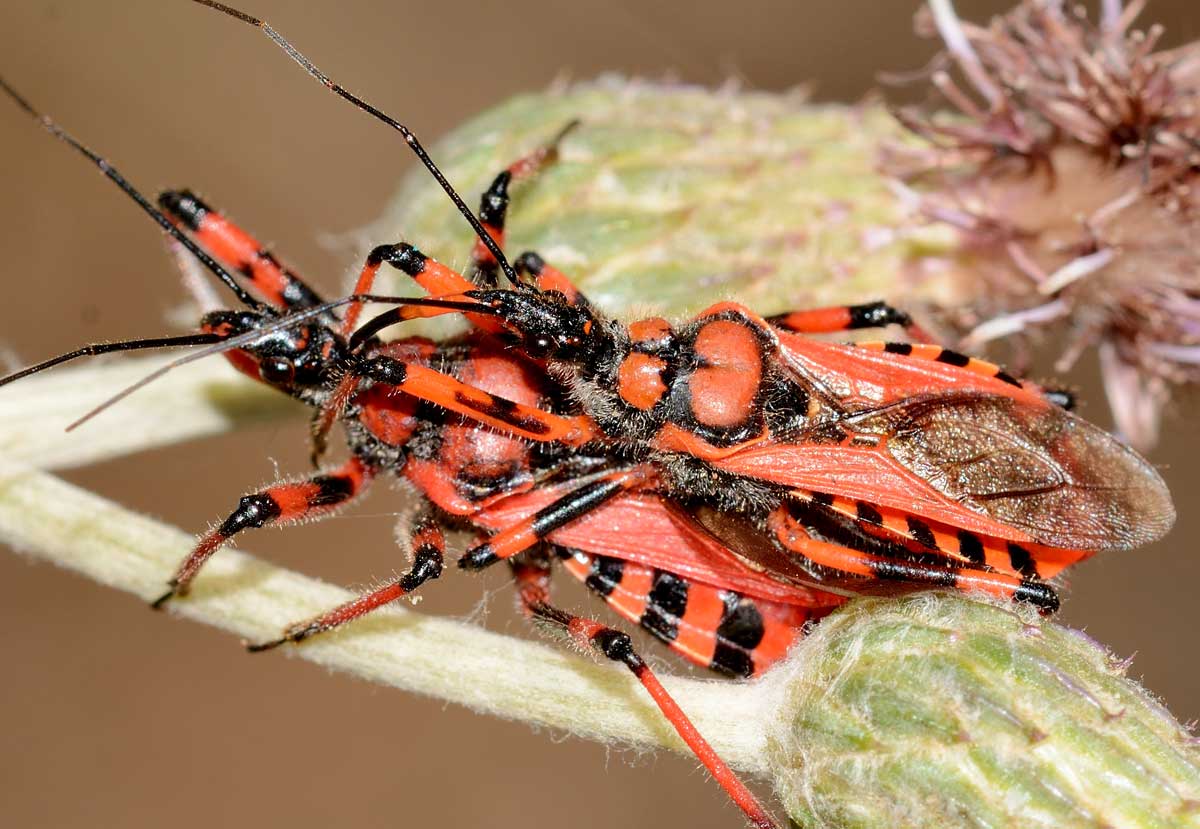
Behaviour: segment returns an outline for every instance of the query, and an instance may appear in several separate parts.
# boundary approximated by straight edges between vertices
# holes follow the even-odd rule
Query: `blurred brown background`
[[[740,819],[689,759],[605,749],[316,670],[278,655],[250,658],[226,635],[148,612],[140,602],[47,566],[0,554],[0,822],[9,825],[350,825],[734,827]],[[411,159],[396,137],[321,90],[254,31],[181,0],[6,0],[0,9],[0,67],[8,80],[120,166],[144,190],[197,186],[322,287],[341,285],[356,264],[350,248],[329,239],[374,219]],[[483,3],[352,0],[335,4],[243,0],[338,79],[431,138],[511,93],[610,71],[715,84],[732,77],[768,90],[814,80],[819,100],[854,100],[872,86],[875,70],[916,68],[933,49],[910,35],[914,2],[634,2],[627,0]],[[5,102],[0,105],[0,247],[5,265],[0,343],[30,362],[89,341],[161,333],[182,296],[156,230],[104,181]],[[1200,715],[1200,669],[1193,660],[1197,585],[1197,431],[1184,400],[1153,459],[1163,467],[1182,514],[1173,536],[1153,549],[1098,557],[1073,574],[1064,618],[1124,654],[1139,654],[1133,668],[1182,720]],[[305,467],[304,422],[291,422],[69,472],[69,479],[186,528],[199,529],[226,513],[245,489]],[[336,582],[359,585],[403,566],[391,540],[393,496],[382,488],[358,508],[324,525],[253,535],[245,547]],[[519,632],[510,592],[498,571],[481,578],[453,576],[429,591],[423,612],[466,615],[484,601],[489,625]],[[1200,37],[1194,0],[1156,1],[1143,18],[1167,23],[1170,44]],[[1008,6],[1003,2],[959,2],[963,15],[979,20]],[[1086,415],[1108,422],[1095,385]],[[600,610],[564,581],[565,600]],[[657,650],[658,662],[687,669]]]

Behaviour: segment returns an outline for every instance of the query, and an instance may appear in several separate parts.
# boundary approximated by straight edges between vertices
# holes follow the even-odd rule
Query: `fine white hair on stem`
[[[170,360],[160,355],[125,359],[54,371],[22,379],[19,385],[0,396],[0,458],[35,463],[41,468],[60,468],[80,466],[137,451],[227,431],[240,424],[277,417],[297,409],[297,404],[270,388],[243,377],[222,361],[214,360],[198,363],[158,379],[135,400],[128,401],[110,415],[113,420],[100,422],[78,433],[78,437],[64,435],[64,429],[78,414],[93,407],[113,387],[120,389]]]
[[[223,431],[257,410],[261,418],[287,409],[261,409],[263,390],[236,377],[228,366],[212,361],[159,381],[109,414],[115,423],[64,439],[61,428],[83,402],[79,389],[107,388],[125,375],[139,376],[153,360],[143,358],[68,370],[24,383],[19,393],[9,394],[0,415],[5,441],[0,453],[0,540],[17,549],[148,600],[161,593],[166,579],[195,542],[193,535],[138,514],[28,465],[35,456],[40,464],[66,466]],[[557,728],[591,739],[686,750],[629,672],[552,644],[526,641],[484,630],[475,625],[391,607],[338,632],[287,650],[302,658],[373,681],[459,703],[490,714]],[[188,599],[171,604],[170,611],[255,641],[275,637],[286,625],[347,601],[351,593],[226,548],[208,564]],[[765,735],[755,711],[768,710],[771,685],[666,677],[663,682],[726,761],[744,771],[765,773]]]

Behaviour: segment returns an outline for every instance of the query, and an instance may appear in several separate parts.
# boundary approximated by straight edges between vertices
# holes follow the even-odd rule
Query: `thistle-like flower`
[[[1047,0],[1027,0],[985,28],[959,20],[948,0],[934,0],[917,19],[918,32],[940,35],[946,46],[929,78],[940,93],[936,108],[901,108],[897,117],[922,141],[888,144],[882,162],[924,219],[957,228],[989,284],[978,303],[948,314],[948,321],[966,332],[965,347],[973,349],[1005,335],[1062,325],[1069,333],[1055,370],[1063,372],[1089,347],[1098,347],[1108,397],[1120,432],[1143,449],[1156,441],[1160,412],[1172,384],[1200,383],[1200,205],[1195,189],[1200,172],[1200,45],[1155,52],[1163,27],[1131,28],[1145,2],[1104,1],[1098,20],[1089,19],[1085,9]]]

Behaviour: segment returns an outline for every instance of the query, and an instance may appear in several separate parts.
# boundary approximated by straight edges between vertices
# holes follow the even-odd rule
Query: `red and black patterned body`
[[[634,621],[695,662],[730,675],[746,676],[769,666],[784,655],[806,621],[818,617],[844,600],[841,596],[779,584],[730,558],[728,551],[683,511],[655,492],[622,495],[545,536],[543,551],[591,588],[622,616]],[[385,384],[373,384],[353,396],[343,418],[354,453],[375,469],[386,469],[412,483],[447,526],[487,535],[522,522],[579,486],[579,481],[599,478],[615,467],[614,459],[598,452],[564,451],[556,444],[531,443],[423,403]],[[563,411],[571,406],[565,394],[538,363],[522,358],[487,334],[473,333],[445,342],[411,339],[378,346],[379,353],[445,373],[480,390],[525,405]]]
[[[742,563],[666,491],[623,492],[555,528],[533,527],[538,512],[627,466],[634,453],[606,444],[564,385],[550,376],[543,361],[526,358],[501,337],[492,317],[480,316],[494,330],[477,330],[446,341],[410,338],[389,342],[366,338],[357,357],[367,365],[381,360],[406,366],[399,385],[357,376],[338,411],[354,457],[340,468],[301,484],[282,484],[246,497],[234,515],[207,537],[177,575],[171,595],[185,589],[206,557],[241,529],[326,514],[360,493],[378,474],[391,474],[410,482],[426,504],[416,526],[437,525],[480,535],[479,549],[488,549],[490,536],[507,528],[526,527],[505,550],[519,569],[530,556],[560,561],[621,615],[641,625],[693,661],[728,675],[749,676],[780,660],[805,625],[845,600],[842,595],[779,582]],[[339,396],[346,375],[327,370],[349,351],[335,319],[318,320],[280,330],[247,348],[225,352],[234,367],[322,409]],[[268,301],[286,309],[292,296],[297,308],[318,306],[320,298],[274,257],[249,236],[189,192],[167,192],[159,204],[209,250],[235,266]],[[427,290],[443,296],[475,287],[409,246],[388,246],[373,252],[364,271],[372,277],[382,261],[398,261]],[[519,437],[503,429],[506,417],[537,433],[538,413],[577,418],[589,424],[585,446]],[[354,616],[343,609],[288,631],[293,640],[346,621],[417,586],[400,591],[392,584],[355,606]],[[479,403],[459,414],[404,389],[423,378],[432,383],[456,383],[452,394]],[[216,312],[207,318],[202,330],[230,338],[255,322],[251,312]],[[525,258],[556,291],[567,284],[564,277],[532,256]],[[502,427],[478,422],[483,409]],[[573,304],[587,301],[572,290]]]
[[[792,312],[766,319],[735,303],[721,303],[676,326],[658,317],[626,324],[601,313],[567,278],[530,251],[509,264],[502,249],[509,187],[555,157],[559,137],[500,172],[473,215],[406,128],[335,84],[263,22],[207,0],[196,0],[261,28],[325,86],[400,132],[477,231],[468,279],[405,244],[382,245],[369,252],[352,295],[328,303],[248,234],[187,191],[163,193],[156,209],[113,168],[0,83],[17,104],[89,159],[240,299],[244,309],[208,313],[198,334],[88,346],[0,380],[1,385],[75,357],[136,348],[207,345],[239,370],[313,406],[313,457],[319,461],[334,423],[342,423],[348,439],[347,459],[304,480],[279,483],[244,497],[222,523],[201,537],[155,606],[185,593],[209,556],[243,530],[328,515],[364,492],[376,477],[389,475],[410,483],[420,504],[407,529],[412,565],[402,577],[250,649],[265,650],[330,630],[414,591],[444,573],[445,529],[464,530],[476,539],[457,561],[463,570],[509,560],[524,610],[630,669],[682,737],[756,826],[773,826],[769,816],[681,712],[622,632],[551,606],[549,576],[555,562],[581,580],[621,616],[637,623],[694,662],[734,676],[751,676],[777,662],[809,623],[857,593],[944,586],[1022,600],[1053,611],[1059,600],[1045,580],[1094,551],[1135,547],[1165,534],[1175,515],[1163,482],[1143,458],[1066,409],[1063,396],[1015,379],[994,366],[929,344],[837,345],[804,335],[899,324],[920,335],[906,315],[882,303]],[[379,333],[412,318],[461,313],[473,330],[452,340],[380,340]],[[426,298],[374,297],[370,289],[385,264],[410,276]],[[397,306],[358,325],[368,299]]]

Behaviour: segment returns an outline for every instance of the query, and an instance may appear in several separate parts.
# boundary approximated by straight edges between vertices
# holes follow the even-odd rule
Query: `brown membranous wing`
[[[848,418],[856,430],[886,436],[886,449],[896,460],[951,499],[1024,531],[1043,545],[1097,550],[1133,548],[1163,535],[1174,522],[1175,511],[1165,485],[1145,460],[1101,429],[1057,407],[1031,405],[1008,397],[986,394],[954,393],[922,396]]]

